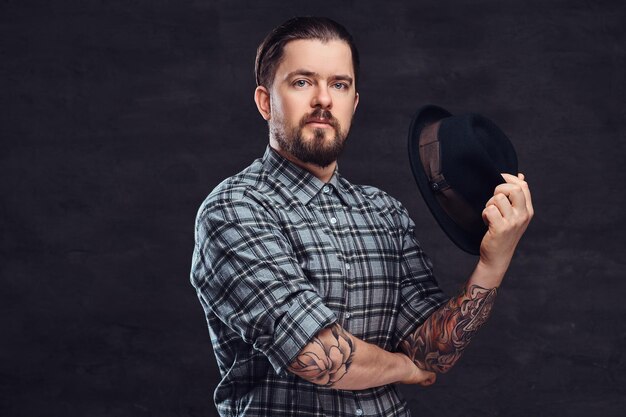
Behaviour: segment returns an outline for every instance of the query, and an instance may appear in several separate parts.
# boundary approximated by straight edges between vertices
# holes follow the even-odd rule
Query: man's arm
[[[489,317],[497,292],[496,288],[487,289],[476,285],[470,285],[457,297],[451,299],[444,305],[432,314],[417,330],[400,343],[400,347],[417,366],[423,369],[445,373],[458,361],[473,336]]]
[[[517,177],[503,173],[506,183],[495,188],[494,195],[487,203],[482,217],[489,226],[481,245],[479,262],[461,294],[451,300],[436,311],[414,332],[401,342],[400,347],[418,367],[429,371],[446,372],[456,363],[478,329],[487,321],[493,306],[498,288],[509,265],[516,247],[534,213],[529,189],[522,173]]]
[[[375,345],[365,342],[350,334],[338,324],[333,325],[320,331],[300,352],[287,369],[293,373],[314,384],[340,389],[358,390],[395,383],[419,384],[425,386],[435,383],[436,375],[432,372],[424,371],[416,366],[405,354],[389,352]]]
[[[435,373],[420,370],[404,353],[392,353],[356,338],[336,323],[336,317],[323,301],[302,270],[287,238],[276,231],[275,221],[270,212],[258,208],[262,205],[244,198],[217,199],[206,202],[199,212],[196,224],[196,240],[191,277],[203,305],[211,310],[231,331],[256,350],[264,354],[278,375],[286,369],[316,384],[341,389],[363,389],[395,382],[430,384],[435,381]]]

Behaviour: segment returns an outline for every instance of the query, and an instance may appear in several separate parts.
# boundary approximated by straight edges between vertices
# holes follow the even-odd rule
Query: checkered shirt
[[[204,310],[221,378],[213,397],[220,416],[377,416],[409,416],[410,412],[395,385],[352,391],[317,386],[289,372],[286,367],[317,332],[336,322],[356,337],[390,351],[395,351],[402,340],[448,299],[439,288],[432,273],[431,264],[414,237],[414,224],[402,204],[377,188],[351,184],[336,171],[329,182],[325,183],[282,157],[268,146],[263,157],[238,174],[225,180],[210,193],[199,209],[196,224],[191,280]]]

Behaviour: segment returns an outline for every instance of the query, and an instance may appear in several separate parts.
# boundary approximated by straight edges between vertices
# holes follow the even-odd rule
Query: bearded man
[[[273,30],[259,46],[256,59],[257,86],[254,97],[259,112],[269,125],[269,143],[263,157],[217,186],[203,202],[196,220],[196,239],[191,278],[205,313],[221,377],[214,398],[220,416],[410,416],[408,408],[395,384],[431,385],[439,372],[446,372],[454,365],[479,327],[485,322],[517,244],[533,214],[529,191],[523,176],[503,175],[507,183],[497,186],[482,215],[490,227],[481,245],[481,257],[460,295],[450,298],[441,291],[432,273],[431,263],[414,236],[414,223],[401,203],[375,187],[350,184],[337,170],[337,161],[345,144],[358,101],[359,56],[352,38],[343,26],[327,18],[293,18]]]

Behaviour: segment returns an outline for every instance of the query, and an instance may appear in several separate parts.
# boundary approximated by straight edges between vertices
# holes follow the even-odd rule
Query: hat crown
[[[452,116],[442,120],[438,135],[441,146],[441,162],[443,174],[450,185],[463,196],[476,211],[480,213],[491,196],[495,187],[504,181],[500,173],[508,172],[517,175],[517,159],[514,148],[507,137],[500,128],[488,119],[478,114],[465,114],[457,116]]]
[[[516,152],[508,138],[497,125],[485,117],[474,113],[454,115],[439,106],[429,105],[421,108],[413,118],[409,134],[409,157],[413,173],[425,202],[442,228],[455,244],[467,252],[478,255],[481,240],[486,230],[481,215],[486,203],[491,197],[496,186],[504,182],[501,173],[517,174],[518,168]],[[429,157],[424,160],[420,155],[421,146],[429,146]],[[433,183],[433,172],[437,172],[436,183]]]

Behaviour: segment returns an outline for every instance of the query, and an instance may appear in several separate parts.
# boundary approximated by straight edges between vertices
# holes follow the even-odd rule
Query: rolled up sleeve
[[[336,321],[334,313],[324,305],[323,300],[307,279],[300,266],[289,241],[281,232],[278,221],[268,209],[244,199],[213,202],[202,206],[196,220],[196,242],[192,264],[192,282],[204,304],[208,306],[213,314],[240,338],[266,357],[277,374],[281,374],[305,345],[322,329]]]

